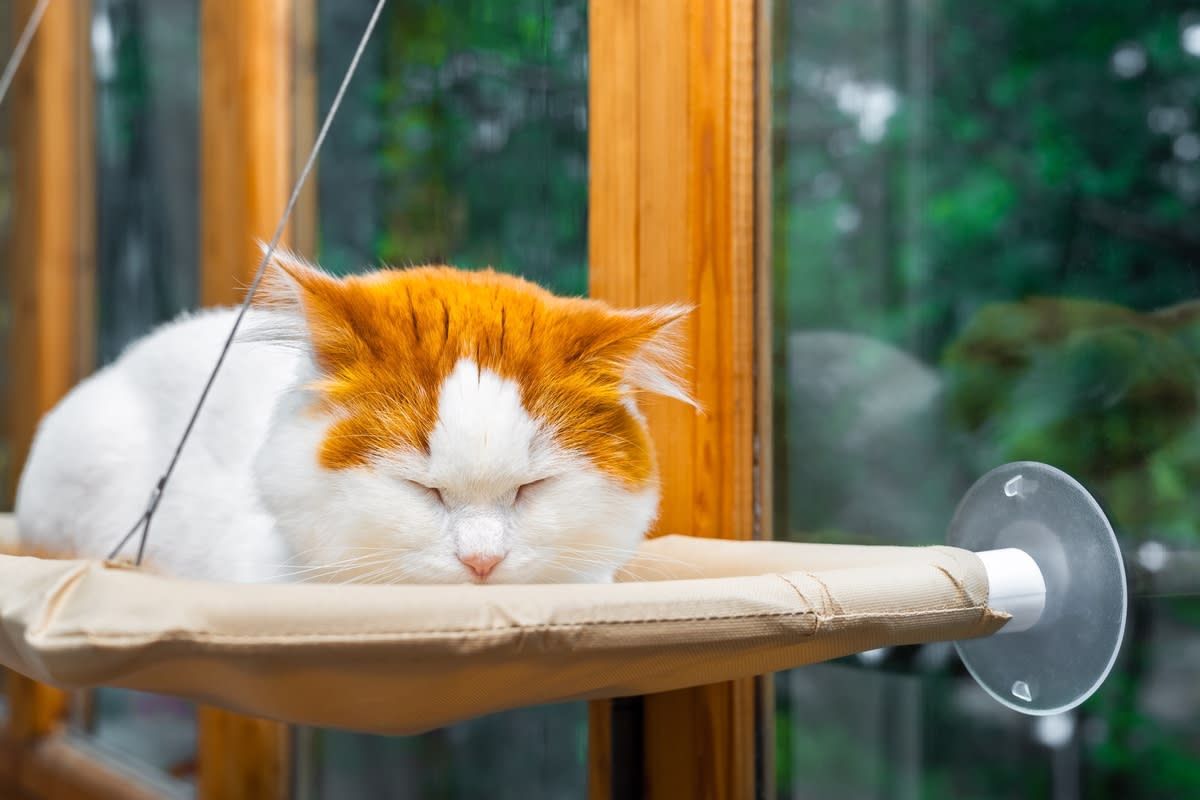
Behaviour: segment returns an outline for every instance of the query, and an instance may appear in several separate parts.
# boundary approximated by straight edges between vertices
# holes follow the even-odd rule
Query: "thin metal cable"
[[[323,122],[307,160],[296,182],[282,216],[264,253],[229,334],[196,404],[166,470],[157,482],[143,513],[108,556],[113,560],[138,530],[142,529],[136,562],[139,566],[142,562],[151,521],[209,393],[231,347],[237,332],[281,238],[305,182],[309,175],[350,82],[356,70],[387,0],[378,0],[342,81]]]
[[[2,104],[11,84],[45,12],[51,0],[41,0],[33,11],[14,47],[3,73],[0,77],[0,104]]]

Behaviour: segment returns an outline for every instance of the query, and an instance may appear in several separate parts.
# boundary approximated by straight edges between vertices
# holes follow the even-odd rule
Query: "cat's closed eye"
[[[425,485],[416,481],[410,480],[404,481],[411,486],[427,494],[442,505],[446,506],[445,498],[441,489]]]
[[[545,478],[533,481],[524,484],[518,487],[514,499],[514,503],[518,503],[524,500],[528,500],[535,489],[546,484],[551,478]]]

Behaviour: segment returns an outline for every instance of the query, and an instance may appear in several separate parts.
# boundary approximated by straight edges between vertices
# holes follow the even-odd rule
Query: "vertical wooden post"
[[[284,800],[289,797],[289,775],[290,759],[288,730],[284,724],[239,715],[215,708],[201,707],[199,713],[197,797],[201,800]]]
[[[2,254],[11,308],[2,421],[13,455],[7,483],[3,488],[6,503],[12,500],[21,464],[28,452],[38,421],[78,380],[92,370],[94,358],[94,174],[90,40],[90,1],[51,3],[11,87],[7,112],[12,147],[13,215],[10,238]],[[65,706],[65,694],[10,672],[6,679],[9,707],[6,735],[11,741],[28,742],[48,734],[60,722]],[[21,27],[33,11],[35,0],[18,0],[13,9],[15,24]]]
[[[687,331],[693,390],[705,413],[696,416],[668,402],[653,402],[647,410],[663,473],[664,497],[658,532],[745,539],[756,536],[756,437],[764,439],[770,416],[756,413],[763,385],[757,353],[769,341],[757,334],[756,288],[756,194],[755,67],[757,29],[755,0],[598,0],[590,5],[590,267],[592,295],[624,305],[687,300],[698,305]],[[753,680],[742,680],[646,697],[643,702],[644,792],[649,798],[752,798],[755,790],[755,731],[758,718]],[[603,770],[612,757],[606,742],[592,740],[592,800],[612,795]],[[606,733],[606,704],[593,705],[593,736]]]
[[[292,19],[294,24],[291,93],[291,114],[292,118],[290,183],[299,175],[315,141],[319,126],[319,78],[317,61],[319,37],[317,26],[318,12],[318,0],[292,0]],[[315,165],[299,196],[292,215],[288,238],[293,249],[315,260],[319,244],[318,169]]]
[[[203,0],[201,12],[202,129],[201,142],[201,299],[206,306],[239,303],[261,256],[256,240],[268,241],[285,207],[295,175],[298,149],[297,130],[311,131],[311,122],[300,117],[311,114],[316,102],[304,93],[316,93],[311,66],[296,58],[311,58],[314,4],[309,0]],[[201,800],[252,800],[287,797],[289,786],[289,737],[286,725],[205,707],[199,710],[198,795]],[[315,224],[315,208],[302,209],[310,225]],[[312,247],[315,235],[302,244]]]
[[[203,0],[201,7],[201,300],[204,305],[233,304],[242,301],[242,293],[260,258],[257,240],[269,240],[286,204],[293,177],[293,102],[292,81],[295,28],[292,0]]]
[[[39,419],[79,380],[92,370],[94,358],[94,177],[91,62],[89,42],[90,2],[51,3],[11,87],[7,112],[12,148],[13,218],[4,260],[12,315],[9,328],[3,423],[13,450],[13,471],[4,496],[11,502],[19,467],[27,453]],[[35,0],[17,0],[13,13],[21,26],[33,11]]]

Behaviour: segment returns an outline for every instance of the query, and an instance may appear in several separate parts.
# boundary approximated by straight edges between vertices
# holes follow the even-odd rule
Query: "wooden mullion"
[[[597,63],[604,65],[604,80],[589,80],[589,158],[591,177],[589,191],[589,294],[627,307],[639,303],[638,153],[639,131],[637,123],[639,80],[638,15],[640,0],[609,0],[589,4],[589,58],[594,70]],[[612,701],[601,700],[590,703],[588,740],[589,796],[593,800],[608,800],[613,796],[612,773]]]
[[[201,707],[198,712],[198,763],[197,796],[200,800],[285,800],[290,794],[290,736],[287,726],[276,722],[248,717],[209,707]]]
[[[10,89],[8,115],[13,167],[13,215],[10,238],[3,248],[11,309],[2,422],[13,458],[9,484],[2,488],[7,503],[14,498],[16,480],[40,419],[94,364],[94,177],[91,64],[89,43],[90,2],[80,1],[50,5]],[[66,706],[64,693],[11,672],[5,677],[8,711],[0,757],[12,759],[60,727]],[[14,24],[21,27],[33,12],[35,0],[17,0],[12,11]]]
[[[201,257],[200,294],[203,305],[226,305],[239,303],[261,255],[257,242],[269,240],[285,207],[292,182],[294,161],[293,139],[295,94],[293,80],[296,18],[292,0],[257,0],[251,4],[238,0],[202,0],[201,9]]]
[[[588,213],[589,279],[590,294],[622,305],[635,305],[639,299],[639,150],[638,99],[641,70],[639,65],[638,12],[643,0],[606,0],[589,4],[589,59],[593,75],[589,82],[589,150],[590,176]],[[596,77],[596,64],[603,65],[603,80]]]
[[[228,305],[240,302],[261,256],[255,241],[269,241],[285,208],[291,187],[311,141],[316,104],[314,2],[310,0],[203,0],[201,10],[202,129],[201,134],[201,298],[204,305]],[[287,725],[243,716],[206,706],[198,711],[198,797],[202,800],[253,800],[288,797],[291,751]],[[316,212],[315,193],[310,185],[282,242],[307,249],[315,247]],[[299,242],[290,237],[291,229],[306,232]]]
[[[14,467],[19,467],[27,454],[39,419],[81,378],[92,370],[94,337],[94,211],[90,60],[86,43],[91,3],[82,1],[50,5],[10,89],[8,117],[12,149],[13,217],[4,257],[12,315],[8,335],[3,425],[12,449]],[[23,24],[35,6],[34,0],[18,0],[12,13]],[[12,500],[19,469],[13,468],[9,486],[4,487],[7,502]]]
[[[317,57],[319,33],[317,29],[318,0],[293,0],[292,16],[294,29],[291,63],[291,105],[290,112],[292,117],[290,178],[300,174],[316,139],[319,123],[319,74]],[[293,248],[315,260],[319,243],[319,222],[318,169],[315,164],[297,200],[290,226],[290,241]]]
[[[57,689],[40,683],[15,672],[8,672],[5,677],[5,687],[8,701],[5,737],[7,742],[19,745],[51,734],[62,726],[67,708],[67,694]]]
[[[754,178],[765,150],[756,120],[757,43],[761,34],[754,0],[632,0],[591,3],[591,177],[590,250],[592,295],[624,305],[683,301],[697,304],[686,331],[693,389],[704,414],[684,413],[669,401],[652,400],[646,408],[663,475],[664,492],[657,532],[746,539],[765,534],[760,509],[770,465],[756,458],[755,443],[769,437],[770,419],[763,393],[769,391],[769,375],[764,374],[763,274],[758,217],[764,206]],[[649,696],[643,699],[644,793],[647,797],[751,798],[756,790],[755,741],[765,705],[750,679]],[[611,797],[612,787],[600,772],[612,762],[608,742],[592,740],[592,800]],[[610,706],[593,705],[593,734],[610,731],[603,718]],[[620,246],[633,238],[634,249]]]
[[[86,0],[51,3],[11,87],[8,114],[13,160],[14,212],[10,239],[2,249],[12,311],[2,421],[14,455],[13,483],[2,488],[10,501],[38,421],[69,389],[95,367],[95,226],[93,90],[90,42],[91,4]],[[160,794],[83,749],[65,731],[66,693],[11,672],[5,676],[9,712],[0,745],[0,795],[13,798],[118,799],[142,800]],[[32,11],[36,0],[18,0],[12,11],[15,24],[22,25]]]

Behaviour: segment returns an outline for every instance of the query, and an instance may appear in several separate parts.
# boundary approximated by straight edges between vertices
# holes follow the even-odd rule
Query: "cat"
[[[339,279],[286,252],[274,256],[161,502],[149,532],[145,567],[171,576],[237,582],[294,581],[464,583],[608,582],[634,551],[657,516],[660,491],[656,457],[637,400],[645,392],[693,404],[680,380],[679,330],[690,309],[678,305],[619,310],[596,300],[560,297],[512,275],[439,266],[389,269]],[[233,308],[187,314],[130,345],[118,359],[79,384],[41,421],[19,483],[16,513],[23,548],[66,556],[104,558],[142,512],[237,315]]]

